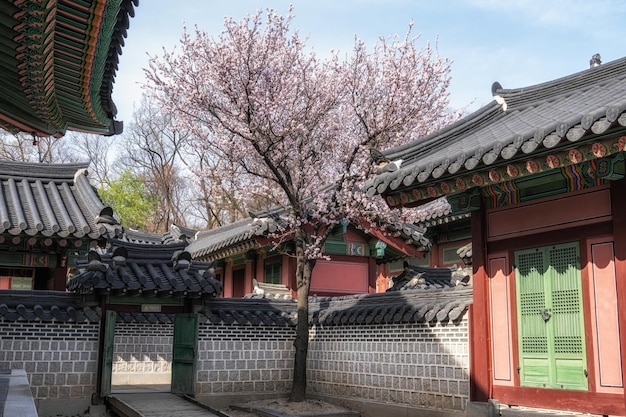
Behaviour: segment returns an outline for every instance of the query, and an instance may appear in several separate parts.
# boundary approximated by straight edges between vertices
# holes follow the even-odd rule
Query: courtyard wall
[[[413,415],[456,415],[465,411],[469,393],[469,367],[467,307],[471,300],[471,288],[464,292],[455,291],[427,293],[375,294],[311,301],[310,340],[308,360],[308,393],[311,398],[319,398],[356,408],[366,416],[381,405],[412,410]],[[101,311],[97,306],[81,305],[81,300],[69,294],[56,294],[44,302],[42,297],[0,297],[0,369],[25,369],[41,416],[55,416],[62,410],[67,413],[70,403],[85,409],[96,398]],[[292,301],[214,299],[209,301],[199,310],[200,320],[198,336],[195,393],[197,399],[218,408],[230,403],[274,396],[286,396],[290,392],[293,371],[296,307]],[[173,334],[173,315],[132,313],[118,313],[116,326],[113,371],[113,385],[168,383],[170,378]]]

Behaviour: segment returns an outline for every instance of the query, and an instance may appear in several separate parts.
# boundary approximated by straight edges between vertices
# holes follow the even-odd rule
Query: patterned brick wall
[[[469,359],[467,318],[458,324],[432,325],[422,323],[374,325],[316,326],[311,329],[308,362],[308,393],[317,395],[350,398],[382,403],[447,410],[464,411],[469,397]],[[200,328],[196,392],[201,395],[206,394],[289,392],[292,376],[295,330],[289,327],[278,327],[202,324]]]
[[[171,378],[171,370],[173,335],[173,323],[122,323],[118,322],[115,327],[114,356],[112,380],[112,385],[170,384]]]
[[[66,323],[33,321],[29,322],[10,322],[0,319],[0,369],[25,369],[35,399],[89,398],[96,389],[96,382],[99,323]]]
[[[311,332],[308,367],[309,393],[338,397],[357,398],[372,401],[449,410],[464,410],[469,397],[469,362],[467,318],[458,325],[399,324],[314,327]]]
[[[201,324],[199,331],[196,391],[201,394],[217,394],[251,392],[255,393],[288,392],[291,386],[293,363],[293,341],[295,337],[295,329],[287,327],[225,325]]]

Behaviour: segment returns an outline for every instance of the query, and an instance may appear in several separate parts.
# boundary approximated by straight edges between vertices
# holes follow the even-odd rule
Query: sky
[[[258,10],[273,9],[284,15],[293,3],[295,17],[291,27],[308,36],[307,45],[323,57],[331,48],[350,55],[356,36],[370,46],[380,37],[405,36],[410,21],[414,23],[412,34],[420,34],[418,45],[435,44],[440,55],[451,60],[450,107],[463,108],[471,112],[491,102],[491,85],[497,81],[505,88],[520,88],[549,81],[587,69],[592,55],[600,53],[603,64],[626,56],[626,35],[624,31],[626,15],[626,1],[620,0],[376,0],[294,0],[290,1],[268,0],[140,0],[129,27],[114,84],[113,99],[118,109],[117,120],[131,123],[133,110],[139,105],[145,80],[143,69],[148,67],[149,56],[161,56],[164,48],[170,52],[178,45],[185,24],[190,30],[195,26],[217,38],[224,28],[224,17],[231,17],[237,20]]]

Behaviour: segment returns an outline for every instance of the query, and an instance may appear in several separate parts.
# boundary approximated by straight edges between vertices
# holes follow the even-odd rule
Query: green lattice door
[[[586,363],[579,252],[578,243],[565,244],[515,252],[518,317],[518,332],[520,372],[520,384],[525,386],[584,390],[588,389]]]

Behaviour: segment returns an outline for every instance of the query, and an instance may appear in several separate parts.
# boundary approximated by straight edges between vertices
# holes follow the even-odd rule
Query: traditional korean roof
[[[121,227],[113,217],[113,211],[104,205],[87,178],[87,164],[37,164],[0,161],[0,232],[15,235],[25,234],[30,236],[66,238],[85,238],[98,239],[105,236],[114,236],[121,231]]]
[[[297,310],[295,301],[289,300],[277,300],[246,298],[215,298],[206,303],[204,308],[201,313],[206,322],[214,324],[232,324],[248,326],[264,325],[269,326],[295,326],[297,322]]]
[[[158,245],[179,243],[181,242],[188,243],[195,240],[196,230],[182,226],[176,225],[171,225],[170,229],[162,234],[131,229],[127,228],[123,228],[122,233],[117,236],[118,240],[134,244],[147,244]]]
[[[112,99],[112,90],[116,71],[129,24],[129,18],[134,16],[134,7],[138,5],[138,0],[121,0],[115,1],[95,0],[91,1],[75,0],[11,0],[3,2],[0,8],[0,58],[0,127],[13,132],[27,132],[39,136],[62,136],[68,129],[106,135],[121,133],[121,123],[114,120],[117,111]]]
[[[378,175],[367,184],[367,195],[384,194],[390,206],[417,205],[420,201],[463,192],[471,188],[505,183],[519,178],[570,166],[619,153],[626,144],[625,130],[626,122],[626,57],[566,77],[533,86],[515,89],[505,89],[497,82],[492,85],[493,102],[442,130],[403,146],[384,152],[385,157],[394,162],[381,168]]]
[[[292,300],[291,292],[287,286],[282,284],[273,284],[269,283],[259,282],[255,279],[253,279],[253,292],[244,296],[246,298],[262,298],[282,300]]]
[[[473,255],[472,247],[472,243],[470,242],[465,245],[461,246],[457,251],[458,256],[459,256],[465,265],[471,265],[472,263],[472,253]]]
[[[462,320],[472,300],[471,288],[457,287],[445,290],[414,290],[386,293],[318,299],[310,301],[310,320],[312,324],[325,325],[375,324],[423,323],[435,324],[440,323],[445,324]],[[0,297],[0,319],[12,322],[17,321],[70,322],[83,323],[100,321],[102,314],[100,307],[92,303],[84,303],[81,295],[56,291],[28,291],[4,290]],[[293,327],[297,322],[297,310],[295,301],[259,299],[237,299],[215,298],[207,302],[200,318],[207,323],[252,326],[284,326]],[[117,312],[117,322],[158,323],[173,323],[174,314],[135,312]]]
[[[190,254],[186,251],[184,242],[158,245],[142,243],[132,243],[110,238],[107,252],[92,250],[87,259],[77,261],[78,274],[71,278],[67,285],[69,291],[80,293],[110,293],[116,295],[137,295],[182,298],[214,297],[222,292],[222,284],[216,279],[210,263],[193,261]]]
[[[263,235],[268,229],[270,224],[273,225],[271,231],[275,231],[276,229],[271,220],[264,221],[260,219],[247,218],[233,223],[206,231],[200,232],[196,235],[196,241],[191,243],[187,248],[194,259],[204,259],[209,261],[223,258],[237,253],[241,253],[257,247],[255,237]]]
[[[405,262],[404,269],[402,273],[392,278],[393,284],[387,291],[403,291],[417,289],[447,289],[455,287],[459,285],[467,285],[471,278],[461,270],[457,271],[456,268],[434,268],[414,266]]]
[[[196,233],[196,240],[189,245],[187,249],[192,255],[194,259],[216,260],[237,254],[244,253],[249,250],[258,248],[260,245],[257,240],[258,237],[267,236],[278,230],[278,220],[273,214],[262,217],[255,216],[207,231]],[[430,248],[430,242],[424,235],[426,229],[422,226],[401,222],[387,226],[389,230],[398,237],[402,237],[404,241],[413,245],[418,248]]]

